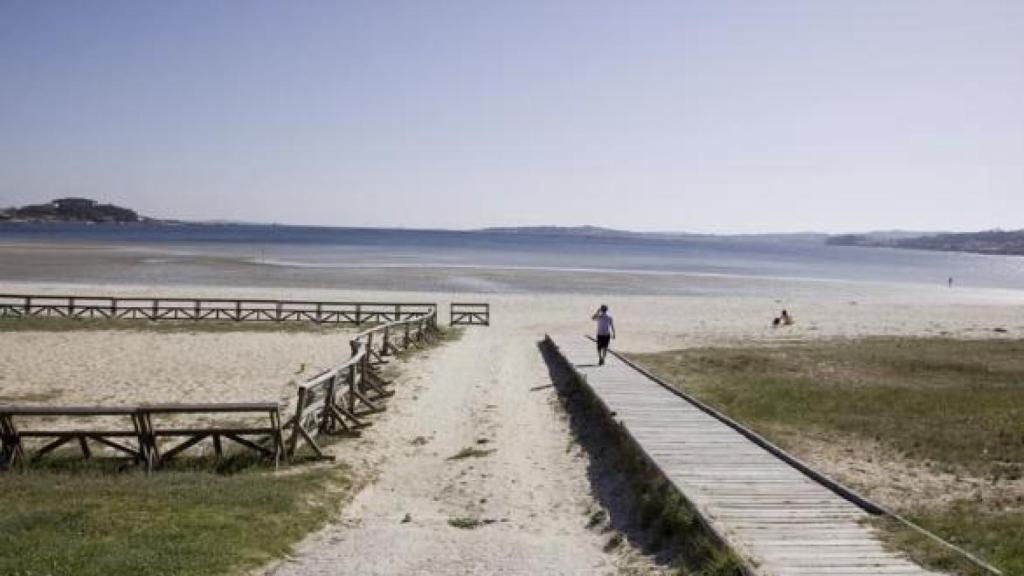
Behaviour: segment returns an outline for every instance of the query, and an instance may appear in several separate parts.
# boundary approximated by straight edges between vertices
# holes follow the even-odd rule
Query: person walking
[[[599,365],[604,365],[606,355],[611,339],[615,339],[615,331],[613,319],[608,313],[608,306],[602,304],[597,312],[592,316],[592,320],[597,321],[597,346]]]

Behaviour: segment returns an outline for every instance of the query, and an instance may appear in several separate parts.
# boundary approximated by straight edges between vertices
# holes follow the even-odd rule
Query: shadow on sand
[[[644,514],[644,508],[650,504],[644,502],[636,486],[645,472],[637,469],[635,461],[621,434],[604,416],[586,392],[580,388],[573,374],[556,352],[544,341],[539,341],[538,348],[547,366],[552,383],[568,418],[575,441],[582,447],[588,459],[587,472],[593,495],[604,512],[596,511],[590,517],[588,527],[606,533],[608,537],[607,551],[613,549],[623,536],[636,550],[651,557],[657,564],[667,568],[678,564],[680,550],[677,544],[663,536]]]

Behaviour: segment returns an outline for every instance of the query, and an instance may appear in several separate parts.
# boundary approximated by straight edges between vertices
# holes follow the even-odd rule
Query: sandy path
[[[341,520],[303,542],[293,558],[269,572],[275,576],[319,574],[592,574],[613,573],[626,563],[638,568],[646,561],[629,552],[609,554],[601,550],[609,535],[585,528],[593,502],[587,478],[587,460],[571,445],[568,424],[555,401],[547,368],[536,345],[538,336],[529,331],[494,327],[468,330],[460,341],[432,351],[403,365],[398,394],[364,440],[341,445],[340,450],[360,452],[359,444],[370,444],[383,458],[380,476],[347,507]],[[474,529],[461,529],[448,525],[452,518],[472,518],[494,522]],[[485,456],[455,460],[447,459],[468,446],[495,451]]]

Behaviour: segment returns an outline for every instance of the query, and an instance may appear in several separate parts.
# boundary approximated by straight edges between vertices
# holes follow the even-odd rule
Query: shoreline
[[[427,253],[420,246],[287,244],[242,242],[203,242],[133,243],[74,241],[20,242],[0,238],[0,275],[21,282],[87,284],[152,284],[291,288],[310,287],[337,287],[362,291],[406,289],[421,292],[452,292],[490,294],[555,293],[703,296],[758,294],[768,291],[809,294],[822,288],[853,293],[905,291],[930,294],[947,288],[947,273],[934,262],[914,269],[912,261],[883,259],[862,255],[827,265],[820,254],[702,252],[685,250],[678,252],[654,253],[619,252],[613,245],[603,260],[599,249],[588,248],[586,253],[560,254],[558,246],[537,252],[514,246],[494,248],[449,246]],[[951,290],[978,299],[1024,302],[1024,273],[1018,286],[1018,267],[1005,262],[976,271],[977,279],[961,272]],[[914,270],[902,275],[896,271],[910,266]]]

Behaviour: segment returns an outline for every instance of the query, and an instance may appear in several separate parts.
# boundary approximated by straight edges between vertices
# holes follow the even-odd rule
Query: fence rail
[[[319,458],[328,458],[316,440],[322,434],[351,434],[368,425],[362,416],[384,410],[381,400],[393,394],[379,372],[379,366],[387,362],[387,357],[422,345],[438,332],[436,308],[422,315],[379,325],[356,334],[350,341],[351,357],[340,365],[317,374],[299,386],[295,413],[284,425],[290,432],[285,452],[292,457],[304,442]]]
[[[154,297],[150,298],[7,294],[0,294],[0,318],[17,318],[50,317],[78,319],[176,320],[214,320],[244,322],[312,322],[325,324],[356,325],[391,322],[418,317],[437,309],[434,303],[392,303],[241,299]]]
[[[227,439],[277,460],[281,457],[290,458],[304,445],[308,445],[318,458],[329,458],[316,440],[323,434],[353,433],[369,424],[362,418],[368,414],[385,410],[381,400],[393,394],[379,367],[395,354],[422,346],[438,333],[436,305],[432,304],[362,304],[392,311],[395,318],[358,333],[350,339],[350,357],[336,367],[323,371],[298,386],[294,414],[282,424],[277,403],[171,404],[144,406],[0,406],[0,470],[24,462],[27,452],[23,444],[24,438],[50,438],[54,439],[35,452],[33,460],[73,440],[78,440],[84,458],[90,457],[89,440],[128,455],[150,469],[207,439],[213,440],[216,455],[222,454],[221,439]],[[240,412],[260,412],[267,415],[268,424],[260,426],[213,426],[201,423],[171,428],[154,425],[152,415],[184,414],[203,417]],[[15,418],[38,417],[72,419],[77,428],[54,431],[46,422],[43,428],[21,425]],[[119,427],[82,425],[84,419],[119,416],[130,419]],[[158,448],[157,438],[184,438],[177,445],[161,452]],[[79,300],[91,299],[74,297],[44,297],[69,300],[61,310],[77,310]],[[119,302],[157,301],[145,299],[115,299]],[[37,305],[30,300],[23,307],[34,311]],[[125,444],[124,439],[135,439],[135,446]],[[381,311],[377,317],[386,319],[389,312]],[[36,296],[16,296],[35,300]],[[188,300],[207,303],[212,300]],[[232,303],[244,301],[220,300]]]
[[[450,306],[450,325],[474,325],[489,326],[490,316],[490,310],[489,303],[464,303],[452,302]]]
[[[208,438],[212,440],[215,453],[222,456],[222,439],[230,440],[278,461],[284,453],[279,416],[279,405],[275,402],[255,403],[167,404],[107,406],[0,406],[0,469],[23,463],[26,459],[35,460],[76,439],[84,458],[91,458],[90,441],[129,456],[149,470]],[[194,423],[185,427],[172,427],[156,422],[153,418],[172,414],[196,415],[206,418],[225,415],[260,414],[266,418],[263,425]],[[31,454],[24,446],[24,439],[49,440]],[[50,422],[58,418],[73,424],[73,428],[52,428]],[[41,424],[25,426],[20,419],[33,417],[45,419]],[[174,447],[161,449],[160,439],[179,439]],[[96,425],[89,424],[96,418],[103,418],[109,421]]]

